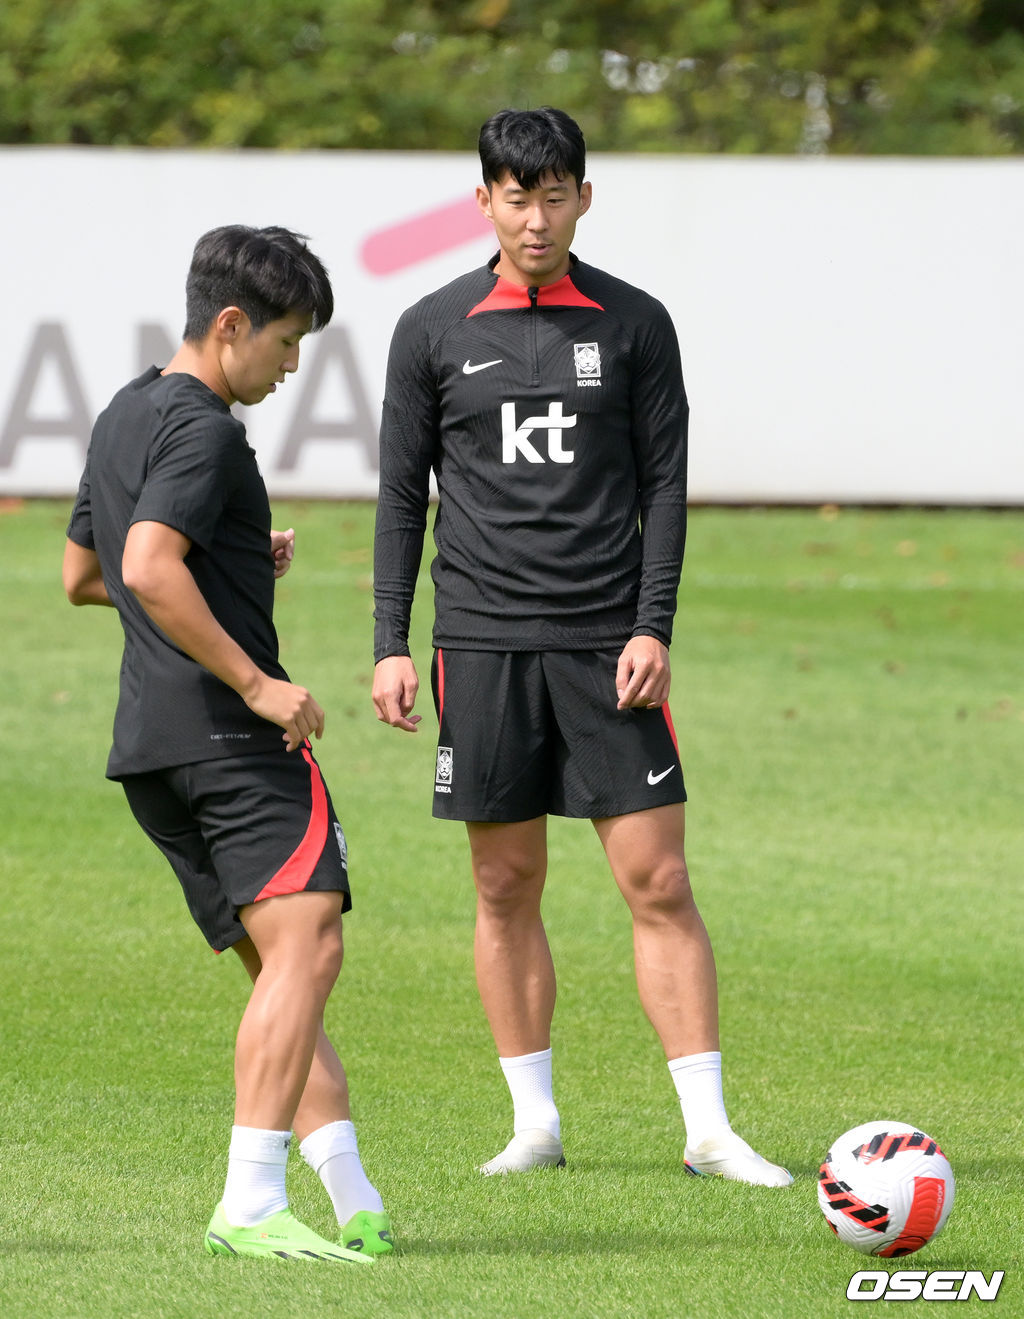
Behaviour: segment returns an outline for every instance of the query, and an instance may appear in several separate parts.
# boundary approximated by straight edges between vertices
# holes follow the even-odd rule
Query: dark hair
[[[479,149],[484,184],[489,188],[509,172],[527,192],[536,187],[542,175],[550,170],[560,180],[571,174],[579,190],[585,178],[585,142],[579,125],[564,111],[548,107],[533,111],[506,109],[495,114],[480,128]]]
[[[312,331],[323,329],[333,315],[333,294],[325,267],[305,244],[305,236],[280,227],[255,228],[242,225],[227,225],[207,231],[196,243],[186,283],[186,325],[183,338],[190,342],[202,341],[219,312],[226,306],[237,306],[247,315],[255,332],[290,313],[300,312],[312,315]]]

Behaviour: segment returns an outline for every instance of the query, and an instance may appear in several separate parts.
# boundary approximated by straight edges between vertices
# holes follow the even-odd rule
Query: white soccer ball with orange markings
[[[818,1201],[828,1224],[838,1238],[863,1254],[895,1258],[913,1253],[935,1237],[945,1224],[954,1201],[955,1183],[951,1166],[934,1139],[913,1126],[902,1122],[872,1121],[853,1128],[833,1143],[819,1172]]]

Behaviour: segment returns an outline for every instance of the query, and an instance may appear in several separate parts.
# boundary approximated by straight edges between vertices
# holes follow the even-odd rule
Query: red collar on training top
[[[494,287],[487,297],[468,312],[468,316],[490,311],[530,308],[534,303],[530,296],[530,289],[526,286],[513,283],[498,275]],[[572,280],[571,273],[567,273],[563,278],[552,284],[539,286],[536,290],[536,306],[543,307],[588,307],[604,311],[600,304],[587,297],[578,290]]]

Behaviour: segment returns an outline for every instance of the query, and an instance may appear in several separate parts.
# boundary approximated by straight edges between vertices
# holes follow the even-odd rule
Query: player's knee
[[[680,918],[697,911],[685,860],[675,859],[662,863],[635,877],[629,889],[630,904],[635,913],[657,918]]]
[[[341,923],[339,922],[321,929],[313,945],[304,956],[303,960],[313,980],[325,998],[331,991],[340,973],[343,960],[343,944]]]
[[[321,942],[322,950],[321,954],[326,972],[336,979],[341,969],[344,953],[344,949],[341,924],[340,920],[323,935]]]
[[[527,909],[531,910],[537,906],[544,883],[544,870],[538,868],[532,858],[517,858],[513,856],[474,864],[474,874],[479,900],[494,916],[514,916]]]

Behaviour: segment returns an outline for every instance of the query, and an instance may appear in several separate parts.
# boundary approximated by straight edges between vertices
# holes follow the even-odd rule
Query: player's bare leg
[[[312,1132],[329,1123],[350,1120],[349,1095],[345,1070],[320,1021],[318,1026],[313,1056],[306,1083],[292,1122],[292,1128],[300,1141]],[[263,968],[260,957],[251,939],[246,937],[233,946],[254,984]]]
[[[547,865],[546,816],[530,820],[508,824],[476,823],[467,824],[477,896],[477,912],[474,945],[477,986],[514,1102],[514,1135],[506,1150],[480,1168],[487,1176],[563,1163],[558,1114],[551,1093],[550,1031],[556,996],[555,973],[540,910]]]
[[[684,1155],[687,1171],[763,1185],[784,1186],[793,1180],[787,1171],[763,1159],[731,1130],[722,1098],[716,969],[711,943],[693,897],[685,857],[685,809],[682,803],[594,821],[617,883],[629,907],[633,921],[636,976],[641,1003],[664,1048],[682,1108],[688,1137]]]
[[[632,914],[637,984],[641,1003],[669,1058],[719,1049],[717,977],[711,943],[692,894],[684,851],[685,815],[682,803],[595,821],[594,826],[603,845],[617,883]]]
[[[474,955],[478,990],[500,1056],[516,1056],[548,1048],[555,1001],[555,974],[541,915],[541,901],[546,875],[546,816],[519,823],[507,824],[471,823],[467,825],[477,897]]]
[[[288,1205],[285,1182],[292,1121],[309,1074],[326,1001],[342,963],[341,893],[302,893],[275,897],[241,908],[239,915],[256,955],[244,949],[243,961],[255,976],[252,992],[239,1028],[235,1056],[236,1106],[224,1193],[208,1226],[204,1245],[209,1254],[277,1257],[370,1263],[368,1256],[326,1240],[295,1219]]]
[[[289,1131],[309,1076],[326,1002],[340,971],[343,954],[340,892],[305,892],[269,898],[240,909],[239,917],[259,955],[261,967],[239,1027],[235,1053],[236,1125]]]
[[[319,1176],[332,1201],[339,1224],[342,1245],[371,1254],[389,1253],[392,1248],[391,1225],[377,1190],[367,1178],[360,1159],[354,1126],[351,1122],[346,1072],[320,1020],[308,1075],[292,1124],[304,1158]],[[258,952],[249,936],[233,946],[255,985],[264,967]]]

